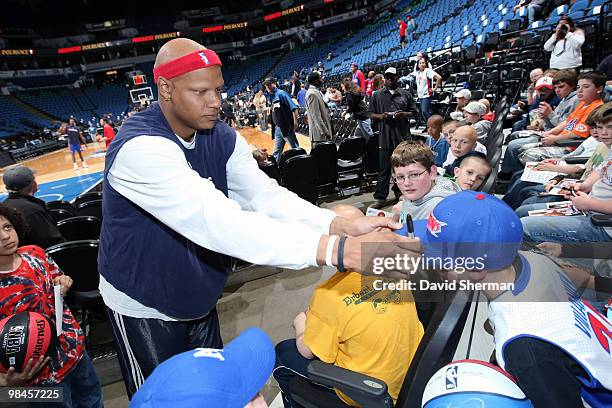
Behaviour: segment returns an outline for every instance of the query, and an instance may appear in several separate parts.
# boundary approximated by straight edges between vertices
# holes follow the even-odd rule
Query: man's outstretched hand
[[[355,237],[370,233],[376,231],[380,231],[385,230],[390,231],[394,231],[401,228],[402,224],[398,223],[393,219],[385,217],[361,217],[353,219],[349,219],[340,217],[336,217],[331,224],[330,233],[337,235],[345,235]]]

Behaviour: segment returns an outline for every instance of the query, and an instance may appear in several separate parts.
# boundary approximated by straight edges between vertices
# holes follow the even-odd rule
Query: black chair
[[[406,374],[395,408],[412,408],[421,406],[421,399],[427,382],[438,369],[452,361],[468,317],[473,293],[464,291],[449,293],[444,301],[437,304],[428,326]],[[387,387],[383,381],[316,360],[308,365],[308,379],[325,386],[337,388],[360,405],[369,408],[393,408],[391,397],[386,393]],[[304,408],[345,408],[349,406],[329,394],[323,393],[304,378],[297,376],[290,383],[289,391],[293,399]]]
[[[301,155],[306,155],[307,153],[303,148],[297,147],[299,148],[295,148],[289,149],[281,153],[281,154],[278,161],[278,166],[282,174],[283,170],[283,167],[286,161],[290,158]]]
[[[58,222],[57,225],[62,235],[67,241],[90,240],[99,239],[101,227],[101,222],[98,218],[91,216],[78,216],[65,219]]]
[[[335,142],[327,141],[315,144],[311,151],[310,155],[314,160],[318,177],[318,188],[323,191],[331,189],[334,191],[338,183],[338,169],[337,165],[338,155],[338,151]]]
[[[80,308],[82,311],[80,324],[86,336],[86,343],[89,343],[90,333],[89,329],[93,310],[100,311],[96,315],[105,320],[104,305],[98,289],[99,283],[99,274],[97,264],[99,240],[81,240],[67,242],[55,245],[46,249],[46,253],[50,256],[64,273],[72,278],[73,283],[67,297],[67,303],[73,303],[70,308]]]
[[[80,204],[82,204],[90,201],[101,200],[102,198],[102,193],[100,192],[89,192],[84,194],[77,197],[73,202],[74,206],[78,208]]]
[[[59,210],[63,210],[69,212],[72,216],[76,216],[78,212],[76,206],[66,201],[61,200],[57,200],[55,201],[51,201],[46,203],[47,208],[50,210],[58,209]]]
[[[338,161],[337,161],[339,177],[339,183],[341,184],[341,188],[344,186],[360,186],[363,172],[363,159],[366,149],[366,140],[362,137],[349,137],[342,141],[338,149]]]
[[[56,223],[64,219],[70,218],[75,216],[75,214],[63,209],[50,209],[49,211]]]
[[[282,184],[289,190],[293,192],[303,199],[312,203],[316,204],[318,196],[316,166],[314,159],[307,155],[301,155],[288,159],[284,164],[284,169],[282,173]]]
[[[379,149],[378,134],[376,134],[369,139],[366,145],[366,151],[364,165],[364,172],[366,183],[370,184],[370,181],[376,180],[378,175],[379,169]]]
[[[102,200],[100,199],[98,200],[94,200],[85,202],[81,204],[77,207],[78,214],[82,216],[93,216],[98,218],[101,222],[103,218],[102,213]]]
[[[275,180],[280,184],[281,180],[280,175],[280,171],[278,167],[275,163],[269,162],[271,163],[259,163],[259,169],[262,171],[271,178]]]

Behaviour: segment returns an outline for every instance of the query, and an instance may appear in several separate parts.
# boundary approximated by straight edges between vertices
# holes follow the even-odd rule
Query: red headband
[[[214,51],[206,49],[193,52],[165,63],[153,69],[154,77],[154,81],[157,85],[158,77],[162,76],[167,79],[170,79],[198,69],[205,68],[216,65],[221,66],[221,62],[218,56]]]

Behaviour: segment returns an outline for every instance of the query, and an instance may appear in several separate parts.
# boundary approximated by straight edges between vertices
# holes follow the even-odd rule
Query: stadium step
[[[52,121],[57,121],[58,119],[50,116],[42,111],[38,109],[18,98],[12,95],[7,95],[6,98],[8,98],[12,103],[16,105],[23,110],[27,111],[42,119]]]

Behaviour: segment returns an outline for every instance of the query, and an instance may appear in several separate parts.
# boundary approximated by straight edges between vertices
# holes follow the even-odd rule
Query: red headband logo
[[[153,69],[154,77],[154,81],[157,85],[158,77],[162,76],[167,79],[170,79],[198,69],[205,68],[212,66],[222,66],[221,62],[217,54],[211,50],[200,50],[188,54],[170,61]]]

